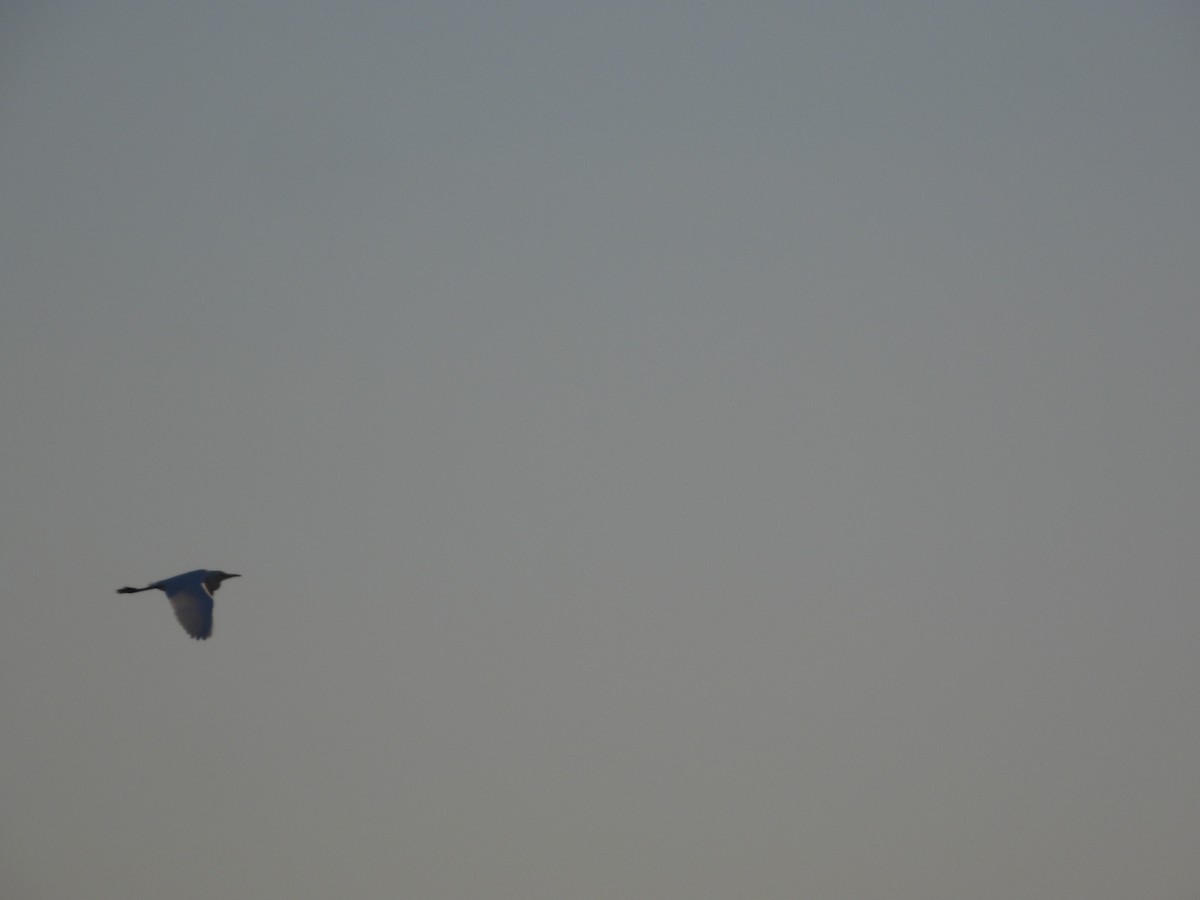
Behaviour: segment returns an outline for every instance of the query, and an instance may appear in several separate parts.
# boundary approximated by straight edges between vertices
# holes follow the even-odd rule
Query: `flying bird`
[[[220,571],[206,570],[195,570],[159,581],[142,588],[124,587],[118,589],[117,593],[134,593],[155,589],[163,590],[171,604],[177,618],[184,629],[192,639],[204,640],[212,636],[214,595],[224,580],[241,576]]]

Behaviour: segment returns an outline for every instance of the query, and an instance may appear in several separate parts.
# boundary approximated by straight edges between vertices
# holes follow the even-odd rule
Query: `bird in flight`
[[[240,575],[210,570],[195,570],[159,581],[142,588],[124,587],[118,589],[116,593],[134,593],[155,589],[163,590],[171,604],[177,618],[184,629],[193,639],[204,640],[211,636],[213,623],[213,596],[225,579],[240,577]]]

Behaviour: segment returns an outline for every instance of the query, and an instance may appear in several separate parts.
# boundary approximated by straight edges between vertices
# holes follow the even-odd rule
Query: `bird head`
[[[240,575],[218,571],[208,571],[203,578],[203,583],[210,593],[216,591],[224,580],[231,578],[241,577]]]

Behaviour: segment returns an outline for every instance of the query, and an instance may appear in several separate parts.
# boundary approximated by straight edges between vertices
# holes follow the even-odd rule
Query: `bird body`
[[[192,571],[161,580],[141,588],[125,587],[118,589],[117,593],[133,593],[156,589],[162,590],[169,600],[178,620],[186,632],[194,639],[204,640],[211,636],[213,621],[214,594],[219,588],[223,580],[241,576],[214,570],[201,570]]]

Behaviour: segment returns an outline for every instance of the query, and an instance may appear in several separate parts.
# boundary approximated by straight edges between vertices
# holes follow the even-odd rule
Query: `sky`
[[[154,897],[755,900],[1194,899],[1200,891],[1200,476],[1200,15],[1189,2],[608,2],[46,2],[8,3],[0,15],[0,487],[0,723],[0,894],[14,900]],[[113,593],[199,567],[241,573],[218,593],[213,639],[189,641],[160,593]]]

